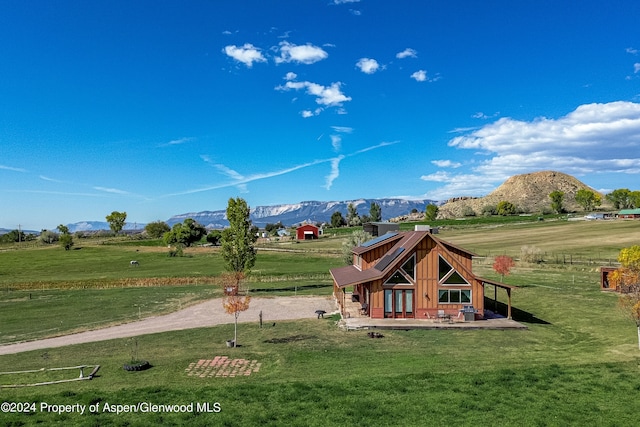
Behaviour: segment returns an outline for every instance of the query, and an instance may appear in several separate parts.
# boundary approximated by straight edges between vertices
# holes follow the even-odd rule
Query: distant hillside
[[[381,208],[382,219],[385,220],[410,213],[413,209],[424,211],[427,204],[433,202],[429,200],[379,199],[359,199],[348,201],[333,201],[329,202],[309,201],[292,204],[287,204],[268,206],[258,206],[251,209],[250,218],[253,224],[259,227],[263,227],[268,223],[274,224],[280,222],[286,226],[297,224],[305,221],[321,223],[330,222],[331,216],[335,211],[339,211],[346,217],[348,203],[353,203],[359,215],[368,215],[371,203],[375,202],[379,204]],[[171,226],[176,223],[182,222],[187,218],[192,218],[208,228],[221,228],[228,225],[226,218],[226,210],[218,210],[216,211],[208,211],[188,213],[173,216],[166,222]]]
[[[575,199],[575,195],[578,190],[585,189],[598,192],[574,177],[560,172],[550,171],[543,171],[528,174],[516,175],[508,179],[494,191],[485,197],[475,198],[458,198],[449,200],[440,207],[439,214],[442,218],[453,218],[465,216],[469,209],[473,210],[476,215],[482,215],[483,208],[487,206],[495,206],[501,201],[507,201],[514,204],[523,213],[538,213],[550,210],[551,201],[549,197],[550,193],[557,190],[564,192],[564,198],[563,205],[568,212],[581,210]],[[604,203],[606,202],[604,195],[600,194]]]

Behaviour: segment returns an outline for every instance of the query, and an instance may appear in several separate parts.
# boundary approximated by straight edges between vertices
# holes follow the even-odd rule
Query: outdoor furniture
[[[443,310],[438,310],[438,318],[440,321],[445,320],[449,321],[447,322],[452,322],[451,315],[444,312],[446,311]]]
[[[315,313],[317,314],[317,318],[319,319],[324,317],[324,314],[326,314],[326,311],[324,310],[316,310]]]
[[[363,303],[361,309],[361,314],[363,315],[367,315],[368,313],[368,305],[367,303]]]

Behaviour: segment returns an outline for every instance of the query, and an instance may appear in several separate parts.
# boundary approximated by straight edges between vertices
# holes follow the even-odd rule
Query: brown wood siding
[[[414,313],[416,318],[421,319],[437,315],[438,310],[445,310],[447,314],[457,315],[465,304],[438,304],[438,289],[472,289],[471,304],[482,314],[484,307],[484,290],[482,284],[476,280],[472,272],[472,255],[458,248],[439,244],[427,234],[415,247],[410,253],[405,254],[395,262],[398,269],[415,253],[416,259],[416,282],[414,288]],[[393,269],[383,278],[369,283],[370,295],[369,301],[370,307],[370,317],[375,318],[384,318],[384,282],[397,270]],[[469,282],[471,286],[438,286],[439,254],[443,257],[453,268]],[[397,242],[391,242],[373,249],[362,254],[362,271],[372,268]],[[398,285],[393,288],[409,289],[407,286]]]

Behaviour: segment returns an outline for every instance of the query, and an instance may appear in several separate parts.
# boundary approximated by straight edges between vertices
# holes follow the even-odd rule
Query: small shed
[[[614,267],[600,267],[600,286],[601,290],[606,291],[616,291],[616,288],[611,286],[609,279],[609,275],[618,269]]]
[[[381,236],[387,233],[392,232],[399,232],[399,223],[383,222],[369,222],[364,224],[363,225],[363,230],[370,234],[374,237]]]
[[[310,224],[306,224],[299,226],[296,230],[296,240],[307,240],[318,239],[322,231],[317,226]]]

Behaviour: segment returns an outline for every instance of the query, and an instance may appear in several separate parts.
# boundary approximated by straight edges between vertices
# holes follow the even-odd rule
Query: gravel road
[[[234,317],[224,312],[220,299],[212,299],[169,314],[147,318],[142,320],[116,326],[57,337],[0,346],[0,355],[85,343],[170,331],[213,326],[221,324],[233,323]],[[272,322],[278,320],[291,320],[317,317],[315,310],[323,310],[329,313],[336,311],[336,307],[332,297],[289,297],[257,298],[251,298],[250,308],[239,316],[239,322],[257,322],[261,310],[264,322]]]

